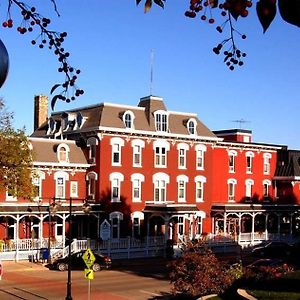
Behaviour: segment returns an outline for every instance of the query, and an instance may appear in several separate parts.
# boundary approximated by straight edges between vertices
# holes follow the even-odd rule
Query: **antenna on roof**
[[[154,55],[154,51],[155,50],[151,49],[150,56],[150,95],[152,95],[153,91],[153,67]]]
[[[242,124],[246,123],[250,123],[250,121],[245,120],[242,118],[237,120],[233,120],[230,122],[234,122],[239,124],[239,129],[243,128],[242,127]]]

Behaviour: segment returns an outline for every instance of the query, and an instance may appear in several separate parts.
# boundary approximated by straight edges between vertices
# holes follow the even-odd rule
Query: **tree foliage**
[[[32,183],[32,153],[29,142],[23,130],[14,130],[11,125],[11,122],[13,117],[12,113],[8,112],[5,108],[4,102],[0,98],[0,173],[0,191],[4,191],[7,190],[10,195],[18,197],[31,198],[34,196],[34,187]]]
[[[188,7],[185,12],[185,16],[191,18],[199,17],[200,20],[209,24],[213,25],[217,24],[215,28],[218,33],[227,35],[213,48],[213,52],[218,55],[222,52],[224,56],[224,62],[229,69],[233,70],[238,66],[243,66],[246,53],[241,51],[237,46],[237,39],[240,38],[243,40],[247,37],[245,33],[240,33],[235,26],[239,18],[247,18],[255,2],[256,4],[256,13],[259,21],[265,33],[273,21],[278,11],[282,19],[288,23],[300,27],[300,0],[220,0],[187,0]],[[153,3],[163,8],[164,8],[166,0],[145,0],[144,11],[147,12],[151,9]],[[139,5],[142,0],[136,0],[136,4]]]
[[[173,293],[181,293],[187,296],[201,296],[211,294],[219,294],[225,291],[233,282],[236,278],[232,274],[232,270],[229,272],[216,257],[211,250],[207,248],[201,243],[192,244],[190,243],[184,251],[182,256],[174,261],[170,265],[170,279],[173,286]]]
[[[63,44],[67,36],[67,32],[60,32],[49,29],[52,20],[43,16],[38,12],[37,8],[20,1],[14,0],[7,0],[7,11],[6,18],[1,25],[5,28],[10,29],[15,28],[21,35],[28,34],[33,34],[34,38],[31,40],[31,44],[37,46],[41,49],[48,47],[57,56],[58,64],[59,62],[58,72],[64,74],[64,78],[63,82],[54,84],[52,87],[50,93],[54,95],[50,104],[53,110],[58,99],[67,102],[73,101],[85,92],[77,87],[77,83],[76,85],[78,75],[80,74],[80,70],[73,67],[69,62],[70,53],[64,49]],[[54,9],[59,17],[59,14],[55,0],[50,0],[53,4]],[[19,17],[13,18],[13,12],[16,11],[19,13]]]

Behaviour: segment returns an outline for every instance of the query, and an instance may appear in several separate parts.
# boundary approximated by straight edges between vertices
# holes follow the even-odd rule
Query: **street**
[[[91,290],[90,299],[109,299],[113,300],[132,299],[140,300],[147,299],[157,299],[169,294],[171,286],[166,275],[167,273],[164,259],[148,259],[147,263],[125,264],[118,264],[110,270],[103,270],[94,274],[94,279],[90,281]],[[39,264],[24,262],[3,262],[4,271],[0,285],[0,299],[8,300],[23,299],[29,300],[43,299],[54,300],[65,299],[66,295],[67,272],[62,272],[51,270]],[[89,280],[85,278],[83,271],[72,271],[72,296],[74,300],[88,299],[89,284]]]

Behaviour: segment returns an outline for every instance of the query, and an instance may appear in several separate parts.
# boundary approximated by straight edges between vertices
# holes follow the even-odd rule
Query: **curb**
[[[246,290],[242,289],[237,289],[237,292],[238,294],[246,299],[251,300],[256,300],[258,299],[254,297],[247,293]]]

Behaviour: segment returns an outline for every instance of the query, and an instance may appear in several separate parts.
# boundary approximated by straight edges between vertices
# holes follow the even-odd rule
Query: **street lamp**
[[[57,210],[57,204],[55,202],[55,198],[53,198],[53,202],[51,204],[49,198],[49,205],[48,209],[49,213],[48,235],[48,256],[47,260],[48,264],[51,264],[51,244],[52,226],[52,219],[51,221],[52,214],[55,214]]]
[[[85,213],[85,216],[86,214],[88,218],[87,227],[87,248],[91,247],[90,246],[90,215],[91,207],[89,203],[88,203],[86,199],[85,201],[82,208],[84,213]]]

